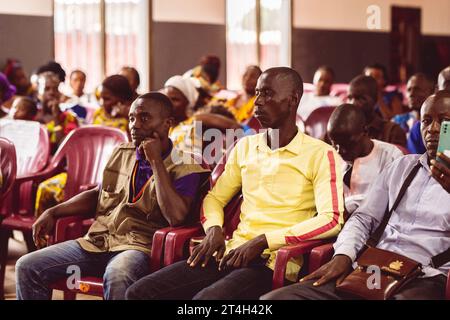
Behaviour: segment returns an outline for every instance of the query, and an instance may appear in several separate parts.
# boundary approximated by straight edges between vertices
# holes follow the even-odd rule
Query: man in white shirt
[[[360,205],[366,196],[371,184],[382,171],[388,165],[398,158],[403,156],[403,152],[396,146],[385,142],[369,138],[366,127],[364,114],[361,109],[351,104],[343,104],[335,109],[329,120],[327,131],[330,140],[333,146],[347,164],[342,166],[344,170],[343,174],[344,180],[344,190],[346,214],[352,214]]]

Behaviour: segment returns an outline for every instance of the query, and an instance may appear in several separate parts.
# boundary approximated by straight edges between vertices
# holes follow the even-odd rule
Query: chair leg
[[[37,250],[36,246],[35,246],[31,231],[23,231],[23,235],[25,243],[26,243],[27,249],[28,252],[32,252],[36,250]]]
[[[4,300],[4,284],[6,269],[8,254],[8,245],[9,239],[12,234],[11,230],[7,230],[0,228],[0,300]]]

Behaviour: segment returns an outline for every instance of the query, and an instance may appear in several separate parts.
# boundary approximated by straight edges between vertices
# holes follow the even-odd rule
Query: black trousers
[[[167,300],[172,299],[185,300],[189,299],[200,300],[231,300],[246,299],[257,300],[262,295],[270,291],[272,286],[273,271],[261,263],[247,267],[226,271],[218,271],[218,266],[214,259],[211,259],[207,266],[201,268],[200,264],[193,268],[188,265],[186,260],[170,265],[139,280],[127,289],[126,299],[135,300]]]
[[[335,282],[332,281],[324,285],[318,287],[314,287],[313,284],[316,280],[313,280],[302,283],[298,283],[275,290],[261,297],[262,300],[344,300],[349,298],[338,294],[335,289]],[[419,278],[414,280],[409,283],[399,292],[393,296],[393,300],[440,300],[445,299],[445,291],[447,278],[443,275],[439,275],[431,278]]]

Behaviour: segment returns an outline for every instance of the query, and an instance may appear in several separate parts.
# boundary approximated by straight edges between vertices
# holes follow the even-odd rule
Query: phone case
[[[437,151],[442,153],[446,155],[446,156],[450,156],[450,121],[444,121],[443,123],[442,121],[440,135],[438,149]]]

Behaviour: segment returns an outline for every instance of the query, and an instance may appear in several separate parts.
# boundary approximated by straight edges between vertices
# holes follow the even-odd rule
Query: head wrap
[[[194,81],[190,78],[185,78],[180,75],[176,75],[168,79],[164,85],[164,87],[169,87],[169,86],[173,87],[177,89],[185,96],[189,103],[189,107],[193,107],[196,103],[199,96],[199,93],[196,88]]]

